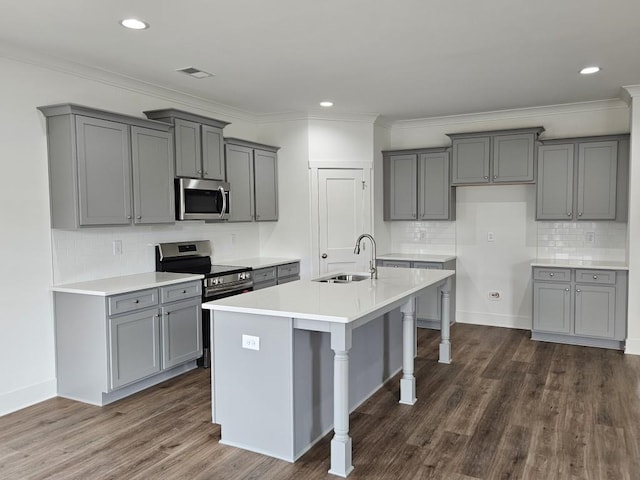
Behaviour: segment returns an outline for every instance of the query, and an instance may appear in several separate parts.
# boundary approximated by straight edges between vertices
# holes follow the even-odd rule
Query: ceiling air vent
[[[193,67],[184,67],[186,68],[177,69],[176,71],[184,73],[194,78],[200,79],[209,77],[213,76],[213,74],[203,71]]]

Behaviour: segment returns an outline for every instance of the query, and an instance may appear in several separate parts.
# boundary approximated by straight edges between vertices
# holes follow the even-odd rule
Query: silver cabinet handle
[[[568,292],[571,290],[568,288],[566,288],[565,291]]]
[[[582,212],[579,212],[578,215],[579,216],[581,217],[583,214]]]
[[[576,292],[579,293],[582,291],[580,289],[576,289]]]
[[[141,219],[141,215],[139,215],[135,218],[140,219]]]
[[[549,273],[549,276],[552,277],[554,276],[554,273]]]
[[[127,219],[131,219],[132,218],[131,215],[127,215]]]
[[[482,177],[485,179],[486,179],[490,178],[487,176]]]
[[[222,196],[222,200],[223,202],[222,206],[222,210],[219,216],[219,218],[223,218],[225,214],[227,206],[226,198],[226,194],[224,188],[220,185],[218,188]]]
[[[567,215],[568,216],[570,217],[571,216],[571,212],[568,212]]]
[[[327,258],[327,254],[325,253],[324,252],[321,256],[321,258],[325,259]]]

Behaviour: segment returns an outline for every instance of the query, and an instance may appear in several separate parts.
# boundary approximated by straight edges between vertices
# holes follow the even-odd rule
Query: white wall
[[[530,328],[531,314],[531,302],[530,261],[538,255],[546,257],[583,258],[614,260],[625,260],[626,225],[616,226],[615,232],[606,226],[588,224],[589,229],[596,232],[597,246],[586,246],[578,230],[588,227],[564,223],[535,222],[535,187],[531,185],[513,186],[487,186],[457,187],[457,218],[433,245],[434,236],[438,237],[438,231],[432,231],[431,222],[392,222],[391,246],[392,251],[423,253],[429,251],[447,252],[447,248],[454,250],[458,257],[457,302],[457,321],[499,326]],[[468,132],[542,126],[546,129],[541,138],[561,138],[629,132],[629,108],[623,101],[605,101],[580,104],[438,118],[395,123],[391,132],[392,149],[450,146],[450,141],[446,133]],[[496,302],[488,299],[488,291],[497,290],[502,293],[502,299]],[[487,242],[487,231],[495,232],[495,242]],[[426,241],[419,240],[421,231],[428,235]]]
[[[134,85],[116,84],[119,80],[110,78],[90,79],[88,75],[75,75],[34,65],[31,59],[20,61],[10,59],[0,50],[0,73],[4,95],[0,118],[0,151],[4,181],[0,193],[0,210],[2,217],[2,234],[0,238],[0,359],[0,415],[55,395],[56,389],[51,284],[55,283],[154,270],[152,243],[193,238],[209,238],[214,242],[215,256],[228,257],[237,249],[254,255],[259,253],[258,228],[251,224],[226,225],[195,223],[182,223],[175,226],[95,229],[74,231],[50,231],[45,119],[35,108],[41,105],[71,102],[142,117],[145,110],[172,106],[232,122],[225,130],[225,135],[253,139],[256,134],[256,124],[229,109],[218,112],[195,99],[145,87],[145,94]],[[111,243],[115,239],[123,240],[123,256],[113,257]]]

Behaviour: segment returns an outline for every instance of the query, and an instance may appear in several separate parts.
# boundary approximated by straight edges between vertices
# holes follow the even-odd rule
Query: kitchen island
[[[415,299],[429,287],[440,287],[443,316],[441,329],[440,362],[451,363],[451,348],[449,337],[449,291],[453,270],[378,268],[378,278],[342,283],[303,280],[263,290],[205,303],[202,307],[212,310],[212,421],[221,425],[221,442],[290,461],[295,461],[333,428],[330,473],[345,477],[352,471],[349,413],[364,401],[401,368],[404,373],[400,382],[400,403],[411,405],[416,402],[414,369],[415,345]]]

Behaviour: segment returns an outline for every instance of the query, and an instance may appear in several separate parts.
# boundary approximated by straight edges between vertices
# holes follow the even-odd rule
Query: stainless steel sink
[[[326,283],[348,283],[360,281],[365,280],[370,278],[370,275],[360,274],[346,274],[338,274],[327,277],[316,279],[315,281]]]

